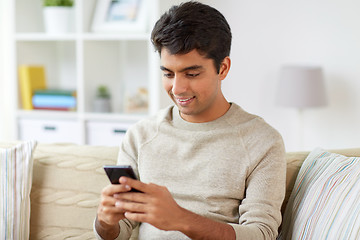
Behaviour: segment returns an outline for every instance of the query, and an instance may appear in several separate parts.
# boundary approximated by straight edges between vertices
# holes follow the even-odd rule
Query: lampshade
[[[318,107],[327,105],[327,100],[324,81],[323,76],[322,68],[315,66],[283,66],[280,72],[280,78],[277,90],[276,99],[276,104],[286,107],[305,108],[314,107]]]

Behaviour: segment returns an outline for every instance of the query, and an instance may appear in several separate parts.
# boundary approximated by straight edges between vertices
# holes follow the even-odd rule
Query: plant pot
[[[93,111],[96,112],[103,112],[101,113],[111,112],[111,106],[110,99],[106,98],[97,98],[94,100],[93,107]]]
[[[63,33],[74,32],[74,22],[73,20],[74,16],[73,11],[73,7],[44,7],[43,11],[44,19],[44,23],[45,31],[48,33]]]

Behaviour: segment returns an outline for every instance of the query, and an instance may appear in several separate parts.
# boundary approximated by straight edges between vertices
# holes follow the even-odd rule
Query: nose
[[[176,75],[173,80],[172,91],[173,94],[176,95],[180,95],[185,92],[187,91],[188,87],[188,81],[184,78],[178,75]]]

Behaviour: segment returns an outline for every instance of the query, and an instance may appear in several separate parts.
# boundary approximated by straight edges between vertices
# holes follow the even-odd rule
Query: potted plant
[[[94,101],[94,112],[110,112],[111,110],[111,102],[110,104],[111,97],[107,87],[103,85],[100,85],[97,89],[96,97]]]
[[[43,0],[43,7],[44,21],[45,31],[49,33],[65,33],[73,31],[73,27],[74,23],[73,18],[74,14],[73,11],[73,7],[74,3],[73,0]]]

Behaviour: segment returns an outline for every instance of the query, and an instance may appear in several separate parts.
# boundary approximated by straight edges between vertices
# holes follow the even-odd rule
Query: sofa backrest
[[[34,159],[33,182],[31,193],[30,239],[47,239],[46,236],[50,239],[93,239],[94,235],[92,229],[101,190],[105,186],[109,183],[102,167],[106,165],[116,164],[118,151],[118,147],[83,146],[70,144],[38,144],[34,154]]]

